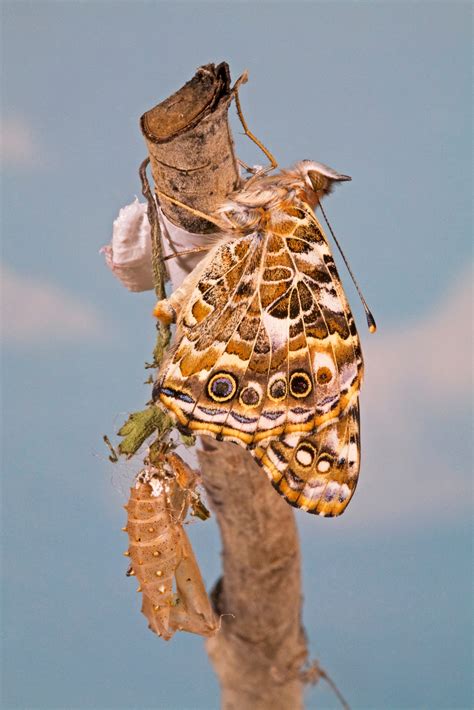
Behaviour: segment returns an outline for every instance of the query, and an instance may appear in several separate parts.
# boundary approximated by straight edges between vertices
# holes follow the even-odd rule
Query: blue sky
[[[123,504],[134,467],[109,464],[100,436],[116,431],[129,411],[141,408],[149,396],[143,366],[153,346],[152,293],[130,294],[109,273],[97,251],[109,241],[117,211],[140,191],[136,170],[146,151],[137,123],[141,114],[181,86],[201,63],[228,60],[235,79],[247,67],[251,78],[240,94],[248,123],[284,166],[304,157],[324,162],[354,177],[326,202],[327,212],[380,326],[376,336],[366,336],[363,315],[347,278],[345,282],[360,325],[366,362],[366,380],[362,397],[363,463],[358,491],[347,513],[335,522],[298,514],[302,545],[305,600],[304,620],[312,653],[332,675],[354,708],[470,708],[472,551],[471,342],[472,253],[471,242],[471,5],[466,2],[215,2],[17,2],[2,3],[2,199],[3,595],[3,708],[116,708],[218,708],[218,688],[200,639],[183,634],[166,645],[146,630],[134,584],[124,576]],[[218,532],[213,521],[191,526],[192,540],[209,587],[218,578],[220,565]],[[239,156],[251,163],[262,161],[232,118]],[[329,692],[319,687],[307,690],[307,708],[338,706]]]

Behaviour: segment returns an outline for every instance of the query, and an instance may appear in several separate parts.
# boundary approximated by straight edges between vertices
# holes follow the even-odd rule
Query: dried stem
[[[219,443],[206,439],[206,450],[198,453],[202,473],[211,508],[217,517],[223,542],[223,577],[216,586],[213,595],[217,613],[230,615],[223,617],[222,632],[207,642],[208,653],[221,682],[223,708],[284,710],[302,707],[302,680],[300,672],[307,659],[306,640],[300,623],[301,603],[299,542],[292,509],[274,490],[263,473],[244,450],[230,443]]]
[[[159,221],[157,204],[154,196],[151,190],[146,171],[151,159],[147,158],[140,164],[139,173],[142,185],[142,193],[147,201],[147,214],[150,225],[152,250],[152,265],[154,280],[155,292],[158,299],[160,300],[166,297],[165,286],[167,278],[163,256],[160,225]],[[171,339],[171,332],[168,325],[158,322],[157,327],[158,335],[153,354],[153,366],[157,367],[162,360],[163,354]]]
[[[161,239],[161,231],[159,223],[157,204],[151,190],[146,172],[151,159],[147,158],[140,164],[139,173],[142,185],[142,193],[147,201],[147,214],[150,225],[152,249],[152,262],[155,290],[156,295],[158,299],[163,299],[166,295],[165,291],[166,273],[164,266]]]

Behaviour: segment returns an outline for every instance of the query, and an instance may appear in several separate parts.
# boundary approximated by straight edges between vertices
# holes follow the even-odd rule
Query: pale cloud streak
[[[360,488],[354,502],[359,515],[369,520],[385,519],[389,522],[408,521],[414,523],[442,517],[456,518],[469,514],[472,502],[471,442],[462,434],[472,398],[472,270],[469,269],[454,282],[443,299],[428,316],[405,328],[368,339],[365,349],[366,379],[362,394],[362,433],[363,455]]]
[[[2,286],[1,290],[2,300],[1,334],[3,342],[8,345],[26,346],[35,345],[52,345],[101,339],[104,329],[100,317],[93,307],[84,303],[46,280],[19,275],[9,268],[2,265],[0,269]]]
[[[419,391],[427,398],[426,404],[440,406],[444,403],[454,405],[457,399],[470,396],[472,384],[472,270],[470,269],[454,282],[443,300],[427,317],[412,325],[384,335],[383,331],[369,340],[366,346],[366,381],[363,395],[375,405],[384,408],[388,396],[403,403],[397,393]]]
[[[469,515],[472,507],[472,444],[464,433],[469,428],[465,425],[472,397],[472,271],[471,268],[453,282],[442,300],[428,315],[405,327],[384,332],[382,325],[376,335],[364,337],[365,377],[361,397],[361,420],[362,461],[359,485],[354,498],[340,522],[344,527],[375,530],[382,525],[396,526],[423,525],[441,518],[455,520]]]
[[[43,165],[45,161],[45,152],[37,133],[31,124],[23,117],[19,115],[11,115],[2,117],[0,133],[0,164],[4,167],[10,167],[24,169],[32,169],[37,168]]]

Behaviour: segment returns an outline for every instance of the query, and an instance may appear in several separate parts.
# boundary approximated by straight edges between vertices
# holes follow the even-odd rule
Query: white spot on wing
[[[304,449],[301,449],[297,451],[296,455],[296,459],[301,465],[305,466],[309,466],[312,462],[313,458],[312,454],[308,451]]]
[[[358,448],[356,443],[351,443],[348,448],[348,459],[350,463],[356,462],[358,459]]]
[[[340,385],[342,389],[350,385],[355,378],[357,374],[357,367],[355,362],[353,363],[343,365],[340,369]]]
[[[342,503],[344,501],[349,497],[350,493],[350,488],[346,485],[348,484],[343,484],[340,486],[339,497]]]
[[[301,437],[301,434],[296,432],[296,433],[287,434],[284,439],[285,444],[291,448],[295,448],[299,441]]]
[[[320,291],[319,300],[321,305],[330,310],[336,313],[342,313],[342,305],[340,299],[336,296],[332,295],[327,289],[323,288]]]
[[[326,487],[326,482],[322,482],[320,485],[312,486],[306,485],[303,490],[302,495],[306,498],[310,500],[318,500],[321,496]]]
[[[314,362],[313,367],[315,371],[322,367],[327,367],[331,373],[333,379],[335,375],[335,367],[333,358],[326,352],[316,351],[313,362]]]
[[[286,319],[279,319],[272,316],[268,312],[264,312],[262,317],[263,323],[272,345],[272,348],[275,349],[286,346],[286,342],[288,337],[288,325]]]

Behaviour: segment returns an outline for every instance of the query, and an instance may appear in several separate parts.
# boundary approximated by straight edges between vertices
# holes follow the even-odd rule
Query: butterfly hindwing
[[[293,505],[309,512],[329,517],[340,515],[348,504],[356,488],[360,464],[359,411],[357,399],[344,416],[318,433],[299,438],[297,434],[289,434],[279,440],[272,440],[265,447],[257,447],[254,455],[264,467],[277,490]]]

